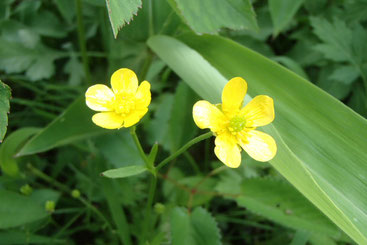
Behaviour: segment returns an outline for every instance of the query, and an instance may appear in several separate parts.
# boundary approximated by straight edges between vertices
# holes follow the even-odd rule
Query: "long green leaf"
[[[20,150],[17,155],[18,156],[28,155],[46,151],[55,147],[69,143],[78,140],[96,135],[108,131],[98,127],[92,123],[91,118],[94,112],[85,106],[85,98],[82,96],[69,106],[65,111],[46,127],[28,141]]]
[[[149,46],[179,75],[201,96],[205,99],[219,102],[221,90],[225,83],[222,77],[231,78],[237,76],[244,77],[248,82],[250,95],[266,94],[274,98],[275,103],[276,119],[272,124],[262,129],[274,137],[278,146],[278,154],[270,163],[284,176],[304,195],[336,224],[359,244],[367,244],[367,166],[367,153],[365,149],[367,136],[367,121],[341,103],[312,84],[292,72],[262,56],[230,40],[217,36],[195,36],[190,34],[180,37],[186,44],[170,37],[162,36],[152,37],[148,42]]]
[[[9,100],[11,95],[10,88],[0,80],[0,143],[1,143],[3,138],[4,138],[7,128],[8,124],[8,115],[10,107]]]
[[[103,176],[110,178],[124,178],[140,174],[148,170],[147,169],[145,166],[137,165],[131,165],[133,166],[129,166],[116,169],[111,169],[103,172],[102,175]]]

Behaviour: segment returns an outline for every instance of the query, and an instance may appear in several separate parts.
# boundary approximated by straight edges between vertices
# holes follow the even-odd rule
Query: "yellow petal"
[[[138,88],[135,97],[137,101],[138,108],[146,108],[150,104],[151,100],[150,83],[146,81],[143,81]]]
[[[239,143],[244,150],[254,159],[258,161],[265,162],[270,160],[276,155],[277,149],[276,143],[274,139],[269,135],[265,133],[256,130],[252,130],[252,131],[246,133],[240,134],[241,138],[240,137]]]
[[[136,74],[131,70],[126,68],[122,68],[114,72],[111,78],[111,85],[114,92],[115,93],[125,92],[128,93],[135,93],[138,87],[138,80]]]
[[[216,144],[214,151],[219,160],[229,167],[234,168],[236,168],[240,166],[241,160],[241,150],[239,146],[237,145],[236,138],[230,134],[221,134],[216,137],[215,142],[215,146]]]
[[[245,116],[246,122],[246,126],[249,127],[257,127],[266,125],[272,122],[273,121],[275,116],[274,111],[274,103],[272,98],[268,96],[264,95],[260,95],[258,96],[257,96],[252,100],[242,109],[240,113]]]
[[[103,113],[99,113],[95,114],[92,118],[92,121],[97,125],[104,128],[109,129],[114,129],[121,128],[124,121],[124,118],[114,112],[101,112]]]
[[[88,89],[85,94],[86,98],[86,102],[87,106],[93,110],[98,111],[109,111],[113,110],[113,103],[115,96],[111,89],[106,86],[107,85],[98,84],[90,87]]]
[[[242,106],[243,101],[247,91],[247,84],[245,80],[240,77],[235,77],[230,80],[225,86],[222,93],[222,109],[224,113],[231,115],[237,112]]]
[[[132,113],[128,115],[125,119],[124,124],[123,126],[126,127],[126,128],[134,125],[147,113],[148,109],[149,108],[145,108],[141,110],[136,110]]]
[[[207,101],[202,100],[197,102],[196,102],[193,107],[193,118],[197,126],[202,129],[206,128],[210,128],[213,132],[217,132],[222,129],[223,129],[223,125],[226,121],[226,119],[223,113],[215,106],[211,104]]]

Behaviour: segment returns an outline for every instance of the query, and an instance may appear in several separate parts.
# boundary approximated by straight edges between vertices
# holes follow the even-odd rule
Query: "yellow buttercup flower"
[[[275,156],[277,149],[274,139],[269,135],[259,131],[255,130],[257,127],[266,125],[270,123],[274,120],[274,108],[273,99],[264,95],[257,96],[244,107],[242,107],[243,101],[247,91],[247,84],[245,80],[239,77],[235,77],[228,82],[225,86],[222,93],[222,104],[215,105],[203,100],[197,102],[193,108],[193,117],[196,124],[200,129],[208,128],[216,135],[214,151],[216,155],[223,163],[232,168],[238,168],[241,162],[241,148],[247,152],[253,159],[264,162],[270,160]]]
[[[104,84],[97,84],[89,87],[85,94],[87,106],[93,110],[101,112],[96,114],[92,117],[92,121],[98,126],[109,129],[117,129],[123,127],[130,127],[137,123],[147,112],[151,100],[150,83],[144,80],[138,87],[138,80],[136,75],[131,69],[123,68],[114,72],[111,78],[111,82],[112,90]]]

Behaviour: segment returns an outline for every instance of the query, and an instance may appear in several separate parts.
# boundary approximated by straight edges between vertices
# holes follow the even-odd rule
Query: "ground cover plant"
[[[367,57],[367,2],[363,0],[330,1],[324,0],[105,0],[6,0],[0,2],[0,166],[0,244],[171,244],[175,245],[240,244],[280,244],[303,245],[367,244]]]

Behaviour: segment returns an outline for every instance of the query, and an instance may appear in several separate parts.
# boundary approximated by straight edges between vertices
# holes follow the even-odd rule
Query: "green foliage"
[[[131,166],[129,166],[116,169],[112,169],[105,171],[101,173],[103,177],[104,176],[110,178],[124,178],[140,174],[148,170],[147,169],[145,166],[141,166],[137,165],[138,166],[133,165]]]
[[[172,212],[170,221],[171,227],[172,245],[203,245],[207,244],[220,245],[220,235],[218,227],[216,222],[209,212],[204,209],[199,207],[195,209],[190,213],[183,208],[177,207],[170,212]]]
[[[7,130],[8,136],[0,146],[0,244],[17,244],[235,244],[277,245],[282,244],[340,245],[366,242],[366,153],[365,149],[367,105],[367,71],[366,0],[334,1],[320,0],[298,1],[201,0],[80,0],[26,1],[2,0],[0,6],[0,77],[12,89],[0,82],[0,141]],[[173,159],[169,157],[201,132],[192,120],[192,105],[201,98],[218,104],[224,84],[235,75],[247,79],[249,91],[245,103],[258,94],[267,94],[275,100],[275,121],[264,129],[276,139],[279,151],[270,164],[257,162],[243,152],[241,166],[235,170],[223,167],[214,154],[214,137],[206,138]],[[93,111],[85,106],[84,95],[87,87],[99,83],[108,83],[112,73],[123,66],[135,70],[140,82],[146,80],[151,83],[152,98],[149,111],[137,125],[136,132],[149,161],[144,161],[128,129],[104,130],[92,124]],[[107,178],[100,175],[104,172],[115,176],[127,178]],[[153,170],[162,161],[168,164],[161,168]],[[157,186],[151,174],[147,169],[156,173]],[[192,34],[212,33],[216,36]]]
[[[10,108],[9,100],[11,95],[10,88],[0,80],[0,126],[0,142],[2,142],[6,132],[8,124],[8,115]]]
[[[201,1],[189,0],[170,0],[171,5],[174,6],[175,10],[180,14],[191,28],[197,33],[217,33],[222,28],[227,28],[239,30],[245,28],[255,30],[257,29],[257,24],[254,12],[250,0],[205,0]]]
[[[116,39],[119,30],[127,23],[134,17],[132,16],[137,14],[138,10],[142,5],[142,1],[140,0],[125,0],[121,1],[117,0],[106,0],[106,3],[110,20],[112,27],[113,33]]]

